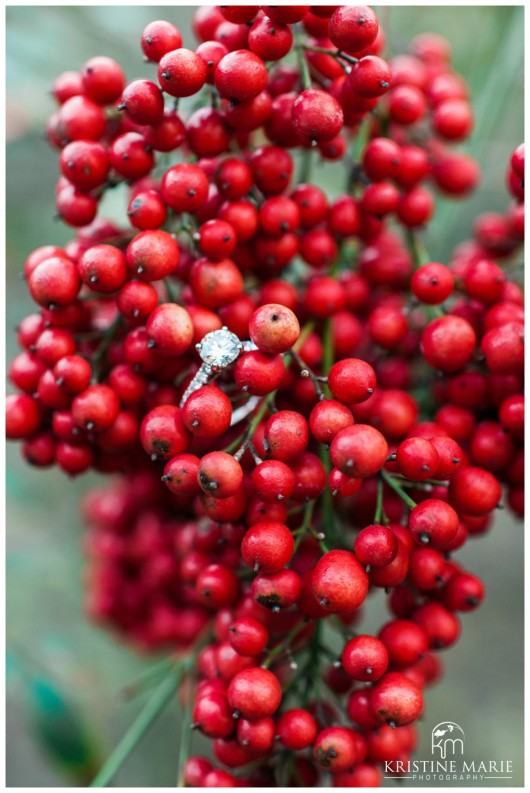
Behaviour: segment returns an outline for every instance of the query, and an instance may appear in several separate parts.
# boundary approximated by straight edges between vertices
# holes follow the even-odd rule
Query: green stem
[[[395,478],[382,468],[380,474],[383,479],[399,496],[403,501],[410,509],[414,509],[417,505],[415,501],[409,496]]]
[[[377,492],[376,508],[374,518],[374,523],[387,525],[389,521],[384,511],[383,502],[383,490],[384,486],[383,479],[379,479],[378,483]]]
[[[134,681],[124,686],[121,692],[121,696],[125,699],[131,699],[157,683],[163,675],[167,674],[172,669],[172,664],[170,659],[166,658],[148,669]]]
[[[291,349],[290,353],[293,358],[299,367],[301,376],[307,378],[311,379],[316,393],[319,400],[323,400],[325,397],[324,392],[318,379],[314,372],[307,366],[303,360],[294,349]]]
[[[299,44],[296,47],[296,52],[303,90],[311,88],[311,77],[307,60],[305,54],[303,45]]]
[[[311,176],[313,160],[313,148],[307,147],[303,149],[301,157],[301,164],[299,182],[301,184],[305,184],[311,182]]]
[[[316,501],[317,500],[311,500],[305,507],[303,521],[300,527],[292,534],[296,534],[295,545],[293,555],[297,550],[303,538],[306,534],[310,526]]]
[[[162,682],[153,694],[112,753],[90,784],[90,787],[107,787],[124,762],[144,736],[159,715],[173,697],[184,676],[192,666],[195,659],[191,658],[177,665]]]
[[[284,640],[277,645],[268,653],[267,657],[261,665],[265,669],[269,668],[275,658],[276,658],[289,647],[292,642],[306,627],[306,622],[302,619],[286,636]]]
[[[188,692],[188,700],[186,708],[184,712],[181,727],[181,740],[179,749],[179,753],[177,769],[177,787],[185,787],[184,778],[184,768],[190,754],[192,735],[191,723],[194,699],[195,695],[195,687],[194,684]]]
[[[335,536],[335,526],[333,506],[333,497],[330,489],[327,484],[321,498],[321,503],[324,528],[324,532],[327,538]],[[328,318],[324,324],[323,345],[323,372],[327,376],[333,364],[334,357],[333,352],[333,336],[331,319]],[[320,458],[326,470],[326,479],[328,479],[332,467],[329,452],[324,446],[320,446]],[[329,388],[326,384],[326,390],[329,397]]]
[[[298,338],[292,349],[298,353],[303,345],[314,329],[316,324],[314,320],[311,320],[304,325]]]
[[[174,287],[171,283],[169,278],[163,278],[164,285],[168,295],[169,301],[174,303],[178,303],[178,296],[176,291]]]
[[[410,251],[413,259],[414,265],[416,269],[431,261],[429,254],[425,245],[419,236],[417,232],[412,229],[408,229],[406,233],[408,245]]]
[[[93,358],[93,362],[94,368],[97,374],[97,379],[102,380],[103,372],[106,354],[122,323],[122,316],[119,314],[103,333],[99,347]]]
[[[251,422],[245,431],[239,436],[228,446],[223,449],[224,452],[229,453],[233,453],[245,444],[251,439],[264,414],[269,407],[271,402],[274,398],[276,392],[274,392],[262,400]]]

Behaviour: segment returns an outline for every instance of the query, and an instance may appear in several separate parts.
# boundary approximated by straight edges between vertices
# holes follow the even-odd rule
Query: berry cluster
[[[168,21],[154,21],[142,32],[141,51],[154,68],[153,78],[127,82],[118,62],[102,55],[57,78],[52,90],[59,107],[48,120],[47,139],[59,151],[58,216],[77,231],[66,246],[45,245],[31,252],[23,266],[28,289],[39,310],[22,320],[17,332],[21,350],[8,369],[16,393],[7,399],[7,436],[22,441],[22,454],[33,466],[58,466],[70,476],[92,469],[113,476],[109,486],[92,491],[84,501],[87,612],[142,650],[175,649],[196,659],[192,724],[213,740],[213,755],[225,771],[201,756],[187,759],[182,780],[190,786],[313,786],[329,771],[336,786],[378,787],[384,760],[406,759],[416,746],[415,721],[423,711],[423,690],[442,675],[438,653],[460,638],[460,614],[476,609],[484,598],[484,584],[452,556],[471,537],[485,532],[506,486],[506,501],[518,516],[523,513],[523,296],[517,281],[517,258],[524,234],[524,148],[513,152],[507,180],[513,201],[506,213],[479,216],[471,240],[457,246],[448,264],[430,261],[419,233],[435,213],[433,191],[462,198],[479,183],[479,165],[452,145],[469,137],[474,122],[465,81],[452,69],[449,42],[431,33],[415,38],[408,53],[384,60],[384,36],[373,9],[362,6],[225,6],[195,10],[196,49],[184,48],[179,30]],[[310,177],[314,158],[342,161],[346,180],[342,190],[329,194]],[[362,631],[363,603],[379,590],[387,591],[390,619],[374,636]],[[100,201],[109,189],[122,191],[127,220],[122,227],[97,215]]]

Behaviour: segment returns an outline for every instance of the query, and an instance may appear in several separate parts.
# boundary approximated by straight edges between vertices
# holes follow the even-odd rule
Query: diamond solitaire
[[[196,348],[203,362],[200,368],[186,389],[180,401],[181,408],[192,393],[212,381],[220,371],[234,363],[242,351],[247,352],[258,348],[250,341],[242,341],[224,326],[222,329],[213,331],[206,334]],[[253,410],[251,399],[244,407],[249,411]],[[236,410],[235,420],[241,420],[240,415]]]
[[[211,367],[214,371],[222,369],[228,366],[236,360],[243,348],[243,343],[239,340],[237,336],[226,328],[220,330],[212,331],[204,336],[202,340],[196,347],[202,360]]]

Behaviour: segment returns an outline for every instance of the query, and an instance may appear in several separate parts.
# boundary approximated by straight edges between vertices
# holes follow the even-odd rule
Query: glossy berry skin
[[[361,530],[355,539],[354,548],[357,559],[367,568],[379,568],[385,567],[391,563],[396,556],[398,549],[398,543],[395,535],[388,527],[381,525],[371,525]]]
[[[191,454],[180,454],[169,460],[164,469],[164,473],[161,479],[163,480],[170,491],[185,498],[190,498],[196,495],[199,489],[198,478],[199,458]]]
[[[267,454],[275,460],[288,461],[300,453],[306,448],[309,438],[308,422],[297,412],[284,410],[273,414],[267,421],[265,426],[264,445]]]
[[[158,70],[158,80],[162,89],[173,97],[186,97],[194,94],[201,89],[206,81],[206,66],[203,60],[194,52],[182,47],[164,54],[159,61]]]
[[[294,345],[300,333],[300,326],[297,318],[293,311],[283,305],[275,304],[264,304],[253,313],[249,325],[249,334],[251,339],[261,352],[274,355],[286,352]]]
[[[470,466],[459,470],[450,481],[449,490],[449,499],[454,508],[465,514],[477,516],[487,514],[493,510],[500,501],[502,493],[500,483],[493,474],[480,468]]]
[[[165,172],[161,184],[162,196],[167,204],[176,212],[193,212],[202,207],[208,196],[208,180],[206,175],[200,167],[192,164],[183,163],[172,167]]]
[[[411,288],[415,296],[422,302],[429,305],[437,305],[444,302],[452,293],[454,286],[454,278],[450,270],[442,264],[432,262],[422,266],[415,271],[412,277],[411,284]]]
[[[212,219],[203,224],[198,231],[199,238],[198,244],[202,253],[209,258],[215,260],[220,260],[229,256],[233,251],[236,244],[236,236],[234,228],[228,222],[218,219]]]
[[[318,766],[331,773],[335,773],[347,770],[353,766],[357,758],[357,750],[353,730],[340,727],[330,727],[319,732],[313,745],[313,757]]]
[[[273,502],[287,498],[292,494],[295,484],[295,476],[292,471],[286,464],[276,460],[271,460],[260,463],[254,470],[252,474],[252,485],[257,496],[264,502]]]
[[[231,711],[226,697],[219,694],[211,694],[202,697],[196,701],[192,716],[194,724],[198,726],[204,734],[211,738],[218,738],[227,737],[232,733],[234,725]]]
[[[389,88],[391,80],[391,72],[389,64],[381,58],[370,55],[360,59],[353,67],[348,77],[349,84],[353,90],[357,95],[369,98],[382,96]]]
[[[358,53],[367,49],[375,40],[379,29],[377,17],[371,8],[364,6],[340,6],[333,13],[329,22],[328,34],[331,41],[338,49],[350,53]]]
[[[388,455],[388,445],[382,434],[376,429],[368,425],[357,424],[340,431],[333,440],[330,451],[333,465],[349,477],[364,478],[375,474],[384,464]]]
[[[354,424],[354,419],[350,409],[346,406],[335,400],[324,399],[318,402],[312,410],[310,415],[309,422],[310,430],[313,437],[319,442],[329,444],[337,434],[343,429]]]
[[[88,360],[77,355],[66,355],[58,360],[55,364],[53,371],[56,381],[63,387],[72,393],[78,393],[87,388],[90,383],[92,372],[92,368]]]
[[[259,522],[251,526],[244,536],[241,547],[241,553],[245,564],[256,572],[268,574],[279,572],[291,559],[294,548],[294,539],[287,526],[281,523],[270,521],[272,522]]]
[[[109,160],[112,167],[122,178],[132,180],[141,178],[147,175],[152,169],[155,163],[155,159],[150,145],[144,136],[136,132],[127,132],[113,140],[109,153]],[[81,222],[77,225],[84,225]]]
[[[180,251],[177,243],[170,234],[162,230],[148,230],[138,233],[127,247],[126,252],[127,265],[132,274],[143,280],[150,281],[156,281],[166,277],[173,272],[180,259]]]
[[[250,752],[265,752],[271,749],[274,741],[275,733],[275,727],[274,720],[268,716],[261,719],[251,720],[239,719],[237,725],[237,737],[239,744],[243,746]]]
[[[85,95],[94,101],[100,104],[109,104],[119,98],[122,93],[124,87],[125,81],[124,75],[118,63],[112,59],[105,56],[97,56],[87,61],[81,68],[83,91]]]
[[[231,605],[238,598],[240,589],[239,580],[236,575],[231,569],[219,564],[211,564],[204,568],[198,575],[195,588],[198,599],[205,605],[216,609]]]
[[[334,550],[326,553],[319,561],[314,568],[311,581],[312,589],[317,600],[322,609],[329,613],[344,612],[351,612],[358,608],[365,600],[368,588],[368,577],[364,569],[351,552],[340,550]]]
[[[288,569],[289,570],[282,570],[276,573],[265,575],[259,575],[253,580],[251,590],[252,595],[255,601],[265,608],[271,609],[274,613],[278,613],[282,608],[287,608],[295,603],[300,595],[301,589],[301,583],[300,578],[296,572]]]
[[[131,200],[128,206],[127,215],[130,223],[137,229],[142,230],[156,229],[160,227],[165,223],[167,216],[167,210],[159,192],[154,190],[146,190],[135,195]]]
[[[234,367],[234,377],[235,381],[242,391],[259,396],[264,396],[276,390],[282,382],[285,375],[285,368],[282,357],[278,355],[272,356],[255,351],[251,351],[239,357]]]
[[[221,96],[236,102],[244,102],[252,99],[265,89],[267,82],[267,71],[263,60],[254,53],[243,50],[236,50],[226,55],[219,63],[215,72],[214,79],[215,85]]]
[[[260,654],[267,644],[268,640],[268,632],[262,623],[255,619],[247,616],[248,617],[242,617],[231,624],[229,628],[228,639],[231,645],[239,654],[247,656],[256,656]]]
[[[142,422],[140,429],[140,440],[144,449],[153,460],[168,460],[187,450],[189,440],[189,436],[182,418],[182,412],[179,408],[172,405],[163,405],[153,409],[147,413]]]
[[[86,429],[90,431],[99,432],[110,427],[117,417],[119,410],[119,401],[113,389],[106,385],[91,385],[76,396],[72,403],[72,412],[76,425],[81,429]]]
[[[189,396],[182,409],[182,417],[185,425],[196,437],[213,438],[223,434],[229,428],[232,415],[232,405],[227,395],[214,385],[199,388]]]
[[[430,648],[435,650],[443,649],[451,646],[459,639],[461,628],[459,619],[450,611],[441,604],[434,602],[429,602],[413,612],[412,616],[412,620],[418,624],[423,630],[427,636]]]
[[[467,612],[476,609],[483,601],[485,594],[485,590],[483,582],[476,576],[472,574],[463,572],[453,575],[445,585],[442,590],[442,602],[452,611]]]
[[[263,16],[255,21],[249,31],[249,48],[257,55],[265,61],[272,61],[279,60],[285,56],[290,50],[293,42],[293,36],[289,27],[278,22],[274,23],[269,17]]]
[[[201,757],[190,757],[186,762],[184,766],[183,777],[186,784],[193,787],[197,786],[201,786],[203,781],[206,776],[212,769],[211,763],[205,758]]]
[[[421,481],[434,477],[438,470],[439,464],[439,458],[438,453],[435,447],[428,439],[412,437],[405,440],[398,447],[396,453],[396,462],[399,472],[406,478],[412,481]]]
[[[76,267],[71,260],[65,257],[58,257],[54,256],[39,263],[31,273],[28,280],[28,285],[31,296],[35,302],[44,307],[56,307],[67,306],[74,301],[78,293],[81,283]]]
[[[381,627],[378,636],[387,649],[390,664],[394,667],[405,667],[414,664],[428,650],[428,639],[421,627],[410,620],[394,620]]]
[[[273,715],[281,703],[282,691],[276,675],[266,669],[254,667],[240,672],[233,677],[228,688],[228,701],[232,709],[239,712],[244,719],[258,719]]]
[[[164,112],[164,102],[163,95],[159,87],[153,82],[146,80],[135,80],[127,85],[122,94],[120,107],[124,109],[128,117],[134,122],[141,125],[151,125],[159,123],[162,119]]]
[[[110,168],[106,149],[103,145],[94,141],[72,141],[61,152],[59,163],[63,175],[77,188],[82,191],[89,191],[103,184]]]
[[[149,282],[131,279],[121,289],[116,298],[117,307],[126,320],[141,323],[156,307],[158,303],[158,295],[155,288]]]
[[[476,334],[469,322],[461,317],[448,315],[432,320],[424,330],[421,339],[421,349],[426,360],[429,365],[446,373],[452,373],[461,370],[470,360],[475,350],[476,344]]]
[[[367,763],[357,763],[352,771],[335,774],[333,780],[335,787],[356,787],[363,788],[372,787],[379,788],[382,784],[382,776],[380,770],[374,765]]]
[[[328,375],[328,384],[333,395],[339,400],[348,404],[356,404],[365,401],[373,394],[376,386],[376,376],[372,367],[363,360],[352,358],[346,358],[332,365]]]
[[[372,688],[370,695],[370,705],[374,714],[382,722],[399,727],[412,723],[420,716],[423,710],[423,697],[420,689],[401,674],[396,672],[389,672]]]
[[[319,89],[308,89],[299,94],[292,107],[291,122],[294,130],[301,140],[306,143],[325,143],[336,137],[342,128],[344,119],[343,112],[338,102],[329,94]]]
[[[412,509],[409,518],[409,529],[416,542],[436,548],[442,548],[453,540],[458,530],[458,515],[450,505],[437,499],[427,499]]]
[[[191,318],[186,309],[173,303],[164,303],[156,308],[150,315],[146,326],[150,347],[155,350],[156,354],[164,358],[172,358],[181,355],[190,347],[193,337],[193,326]]]
[[[163,55],[169,52],[180,48],[182,43],[182,38],[179,30],[172,23],[162,20],[156,20],[148,24],[143,31],[141,39],[141,47],[145,57],[151,61],[159,62]]]
[[[243,481],[243,472],[239,463],[232,455],[220,451],[207,453],[202,457],[198,470],[198,479],[201,489],[206,493],[220,499],[228,498],[236,494],[240,488]]]
[[[7,396],[6,401],[6,437],[11,440],[18,440],[28,438],[33,435],[39,429],[41,422],[41,415],[37,401],[25,394],[12,394]]]
[[[444,581],[444,576],[446,565],[445,561],[441,553],[433,549],[427,548],[419,548],[414,550],[410,555],[408,578],[412,585],[417,589],[421,591],[429,591],[441,586]]]
[[[359,635],[347,642],[342,653],[342,666],[347,675],[356,680],[365,682],[377,680],[385,673],[389,661],[387,649],[380,639],[367,635]]]
[[[285,748],[292,751],[297,751],[306,748],[312,744],[317,734],[317,725],[312,715],[306,710],[299,708],[295,708],[284,712],[279,718],[276,725],[276,733],[280,741]]]
[[[435,472],[435,478],[440,479],[450,479],[456,472],[463,463],[464,453],[459,444],[450,437],[439,436],[431,438],[430,442],[437,452],[438,456],[437,466]]]
[[[127,269],[125,256],[122,251],[111,245],[101,244],[103,245],[95,245],[83,253],[77,265],[79,275],[85,284],[92,290],[106,294],[110,294],[118,290],[124,285],[127,278]]]

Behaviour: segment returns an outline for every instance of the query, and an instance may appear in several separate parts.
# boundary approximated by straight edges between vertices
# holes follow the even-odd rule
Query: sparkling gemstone
[[[201,359],[212,367],[217,368],[223,368],[229,365],[235,361],[239,355],[241,342],[236,335],[228,330],[223,329],[210,332],[205,335],[200,344],[200,348],[199,352]]]

